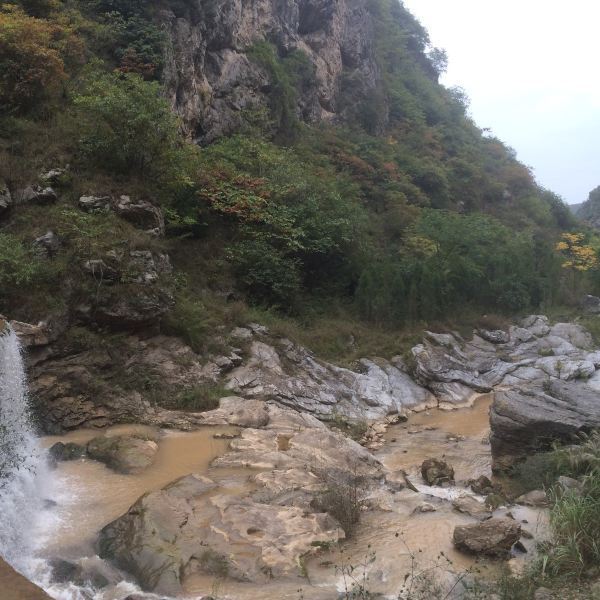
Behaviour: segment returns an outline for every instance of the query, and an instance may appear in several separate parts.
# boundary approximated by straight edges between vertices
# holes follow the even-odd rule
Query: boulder
[[[87,443],[87,452],[90,457],[104,463],[115,471],[126,474],[139,472],[150,466],[153,462],[159,446],[155,441],[127,435],[117,436],[98,436]]]
[[[497,391],[490,412],[491,437],[490,439],[494,470],[505,470],[523,457],[533,452],[551,447],[554,441],[568,441],[576,434],[600,427],[600,397],[596,391],[580,382],[551,380],[545,385],[544,389],[523,387],[506,390]]]
[[[600,314],[600,298],[596,296],[590,295],[586,295],[582,300],[581,304],[584,312],[588,314],[595,315]]]
[[[521,325],[523,328],[528,329],[531,333],[537,337],[542,337],[546,335],[550,332],[549,320],[546,316],[542,315],[531,315],[522,319]]]
[[[539,359],[535,364],[535,367],[544,371],[547,375],[567,381],[574,379],[589,379],[595,372],[596,368],[593,362],[583,359],[572,359],[561,356],[550,356]]]
[[[505,344],[510,341],[510,337],[507,331],[499,330],[490,330],[480,329],[476,332],[485,340],[493,344]]]
[[[548,498],[546,493],[542,490],[533,490],[516,498],[515,503],[527,506],[536,507],[548,507]]]
[[[490,494],[495,492],[495,487],[489,478],[483,475],[478,478],[474,480],[471,480],[468,482],[472,490],[475,494],[484,495]]]
[[[33,186],[29,186],[19,192],[16,197],[17,204],[38,204],[42,205],[55,203],[58,199],[54,190],[50,187],[43,188],[34,184]]]
[[[162,253],[154,253],[148,250],[137,250],[130,251],[127,260],[127,265],[126,274],[124,280],[128,282],[148,285],[156,283],[162,275],[166,275],[172,273],[172,268],[168,254]]]
[[[163,235],[165,227],[164,218],[161,210],[149,202],[144,200],[132,201],[130,197],[126,195],[122,195],[113,205],[114,211],[122,218],[128,221],[137,227],[157,235]]]
[[[33,243],[33,246],[37,254],[44,258],[51,258],[55,256],[60,248],[61,244],[59,237],[53,231],[49,231],[45,234],[35,239]]]
[[[512,519],[500,518],[494,518],[476,524],[455,526],[452,542],[458,549],[469,553],[500,557],[507,557],[510,553],[512,547],[521,537],[521,525]]]
[[[468,389],[472,395],[476,392],[485,393],[491,391],[491,386],[485,381],[479,377],[479,372],[475,369],[471,360],[458,347],[458,342],[447,333],[442,340],[440,334],[435,334],[435,339],[429,332],[427,341],[412,348],[412,354],[416,362],[415,373],[418,380],[431,389],[433,384],[457,384]],[[442,345],[434,345],[430,340],[435,340],[436,344],[442,343]]]
[[[492,517],[492,511],[483,503],[470,496],[461,496],[453,500],[452,504],[455,510],[473,517],[482,521]]]
[[[147,288],[136,287],[128,292],[124,285],[118,288],[103,289],[102,293],[93,306],[84,304],[77,307],[77,311],[82,317],[100,324],[109,326],[114,329],[135,329],[146,328],[153,325],[158,325],[161,319],[171,307],[174,301],[169,291],[157,287]]]
[[[111,196],[81,196],[78,201],[79,208],[84,211],[90,213],[97,213],[109,211],[111,200]]]
[[[590,333],[585,330],[585,328],[578,324],[574,323],[558,323],[551,327],[550,334],[562,338],[566,340],[579,349],[590,349],[593,345],[593,339]]]
[[[74,460],[82,458],[86,455],[86,448],[78,444],[71,442],[64,443],[62,442],[58,442],[51,446],[48,450],[50,457],[57,462]]]
[[[421,472],[423,479],[427,485],[434,486],[454,484],[454,469],[443,460],[435,458],[430,458],[423,461],[421,468]]]
[[[44,185],[49,186],[58,186],[63,185],[68,182],[70,178],[69,174],[68,169],[64,168],[53,168],[49,170],[41,173],[39,177],[40,182]]]

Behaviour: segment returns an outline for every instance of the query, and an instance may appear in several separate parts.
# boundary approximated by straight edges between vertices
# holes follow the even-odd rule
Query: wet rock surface
[[[454,483],[454,469],[446,462],[440,459],[432,458],[434,459],[426,459],[421,466],[421,474],[426,484],[434,486],[449,485]]]
[[[96,460],[103,462],[109,467],[120,473],[136,473],[150,466],[153,462],[158,449],[157,441],[126,435],[120,436],[100,436],[93,439],[88,443],[86,448],[88,456]]]
[[[456,527],[453,536],[453,542],[458,549],[471,553],[500,557],[505,557],[509,555],[512,547],[521,538],[521,525],[510,519],[500,519],[494,518],[481,523]]]
[[[555,440],[570,441],[574,435],[600,426],[600,396],[597,391],[580,382],[566,382],[553,380],[547,383],[543,389],[526,387],[496,392],[490,415],[492,432],[491,443],[495,469],[506,469],[531,452],[550,447]]]

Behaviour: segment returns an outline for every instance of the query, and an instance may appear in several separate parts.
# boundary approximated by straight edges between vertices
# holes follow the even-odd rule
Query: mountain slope
[[[123,329],[165,326],[202,346],[206,333],[240,309],[219,299],[236,297],[242,305],[286,313],[307,326],[325,318],[395,329],[423,320],[446,319],[471,311],[513,312],[565,300],[560,257],[554,250],[559,233],[576,225],[567,207],[555,194],[540,188],[510,148],[481,131],[468,116],[465,93],[438,84],[446,60],[411,14],[396,0],[175,1],[105,0],[25,0],[0,12],[0,62],[8,75],[0,86],[3,190],[0,242],[4,250],[0,310],[30,321],[55,313],[66,323]]]

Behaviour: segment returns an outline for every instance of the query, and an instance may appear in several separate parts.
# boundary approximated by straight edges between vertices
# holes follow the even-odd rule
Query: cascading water
[[[30,560],[34,553],[34,538],[31,534],[43,512],[47,466],[45,457],[35,434],[29,407],[25,370],[18,338],[9,326],[5,325],[0,331],[0,515],[0,555],[17,569],[29,575],[33,566]]]

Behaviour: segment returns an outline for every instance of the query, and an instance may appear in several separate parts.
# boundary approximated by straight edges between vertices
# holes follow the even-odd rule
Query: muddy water
[[[342,591],[352,582],[340,572],[339,565],[344,564],[355,566],[354,577],[367,578],[369,590],[394,598],[402,591],[406,575],[427,568],[440,584],[451,588],[458,574],[468,569],[489,570],[492,565],[456,551],[451,543],[454,526],[475,522],[472,518],[454,511],[448,500],[469,492],[459,482],[484,474],[491,475],[490,449],[486,442],[489,435],[489,407],[492,400],[491,395],[480,396],[471,408],[452,411],[435,409],[412,415],[407,422],[390,427],[385,435],[386,444],[377,457],[392,471],[404,470],[423,495],[407,490],[381,498],[381,507],[385,512],[366,512],[353,539],[343,544],[341,551],[332,551],[308,562],[307,571],[310,582],[317,587],[324,586]],[[419,467],[425,458],[442,457],[454,467],[458,487],[440,488],[423,485]],[[434,512],[421,513],[417,509],[425,501],[435,508]],[[310,587],[302,589],[305,597],[312,599]]]
[[[394,470],[405,469],[409,474],[416,475],[422,462],[428,458],[443,458],[454,467],[457,482],[463,481],[483,475],[491,476],[491,458],[488,440],[490,431],[489,422],[489,410],[494,394],[485,394],[476,399],[472,407],[453,411],[433,409],[412,415],[407,422],[390,427],[385,435],[386,445],[377,457],[390,469]]]
[[[97,532],[105,525],[124,513],[143,493],[160,489],[173,480],[190,473],[205,474],[212,460],[226,452],[230,441],[212,437],[218,433],[230,433],[236,430],[230,427],[204,428],[191,433],[173,432],[163,432],[159,441],[159,447],[154,464],[139,474],[123,475],[116,473],[97,461],[85,459],[59,463],[55,472],[58,489],[63,489],[64,493],[59,492],[56,509],[57,525],[51,529],[45,548],[47,555],[59,555],[65,558],[75,558],[91,553]],[[98,431],[88,430],[79,430],[63,436],[44,437],[44,445],[49,446],[58,441],[84,443],[98,435]],[[105,431],[107,435],[147,431],[143,426],[117,426]],[[222,478],[238,474],[233,471],[220,469],[217,475]]]
[[[458,574],[472,568],[492,573],[498,563],[477,562],[473,557],[456,552],[451,542],[454,526],[474,522],[472,518],[454,511],[450,499],[469,492],[464,483],[467,479],[491,474],[488,417],[491,395],[482,395],[471,408],[451,412],[435,409],[411,416],[407,422],[393,426],[386,432],[386,444],[377,456],[392,471],[405,470],[421,494],[406,489],[394,494],[382,489],[373,493],[369,503],[380,510],[365,511],[355,536],[340,547],[303,560],[306,579],[275,581],[265,585],[216,580],[212,577],[195,575],[185,581],[185,598],[195,599],[207,595],[232,600],[331,600],[353,583],[340,570],[340,565],[355,566],[353,577],[366,580],[370,591],[396,598],[401,591],[406,575],[417,570],[430,569],[440,583],[451,588]],[[57,499],[57,523],[51,530],[45,545],[46,556],[95,560],[93,546],[98,530],[123,513],[145,492],[158,489],[177,478],[192,472],[206,474],[222,483],[232,494],[247,495],[253,489],[248,480],[254,473],[246,469],[209,469],[210,461],[227,451],[228,441],[213,438],[217,432],[231,432],[233,428],[204,428],[192,433],[162,432],[156,462],[139,475],[118,475],[96,461],[82,460],[58,464],[56,479],[69,493]],[[449,488],[423,486],[419,470],[422,460],[430,457],[443,457],[454,467],[458,486]],[[545,528],[542,512],[513,506],[512,511],[516,519],[527,522],[523,527],[535,535]],[[85,443],[98,431],[78,431],[62,437],[49,437],[43,441],[48,446],[59,440]],[[101,595],[102,600],[120,600],[128,594],[117,591],[109,596]],[[111,428],[107,435],[131,432],[132,426]],[[436,511],[423,513],[416,510],[424,502],[430,503]],[[79,600],[79,596],[61,593],[60,600]],[[507,509],[499,509],[494,516],[504,516]]]

